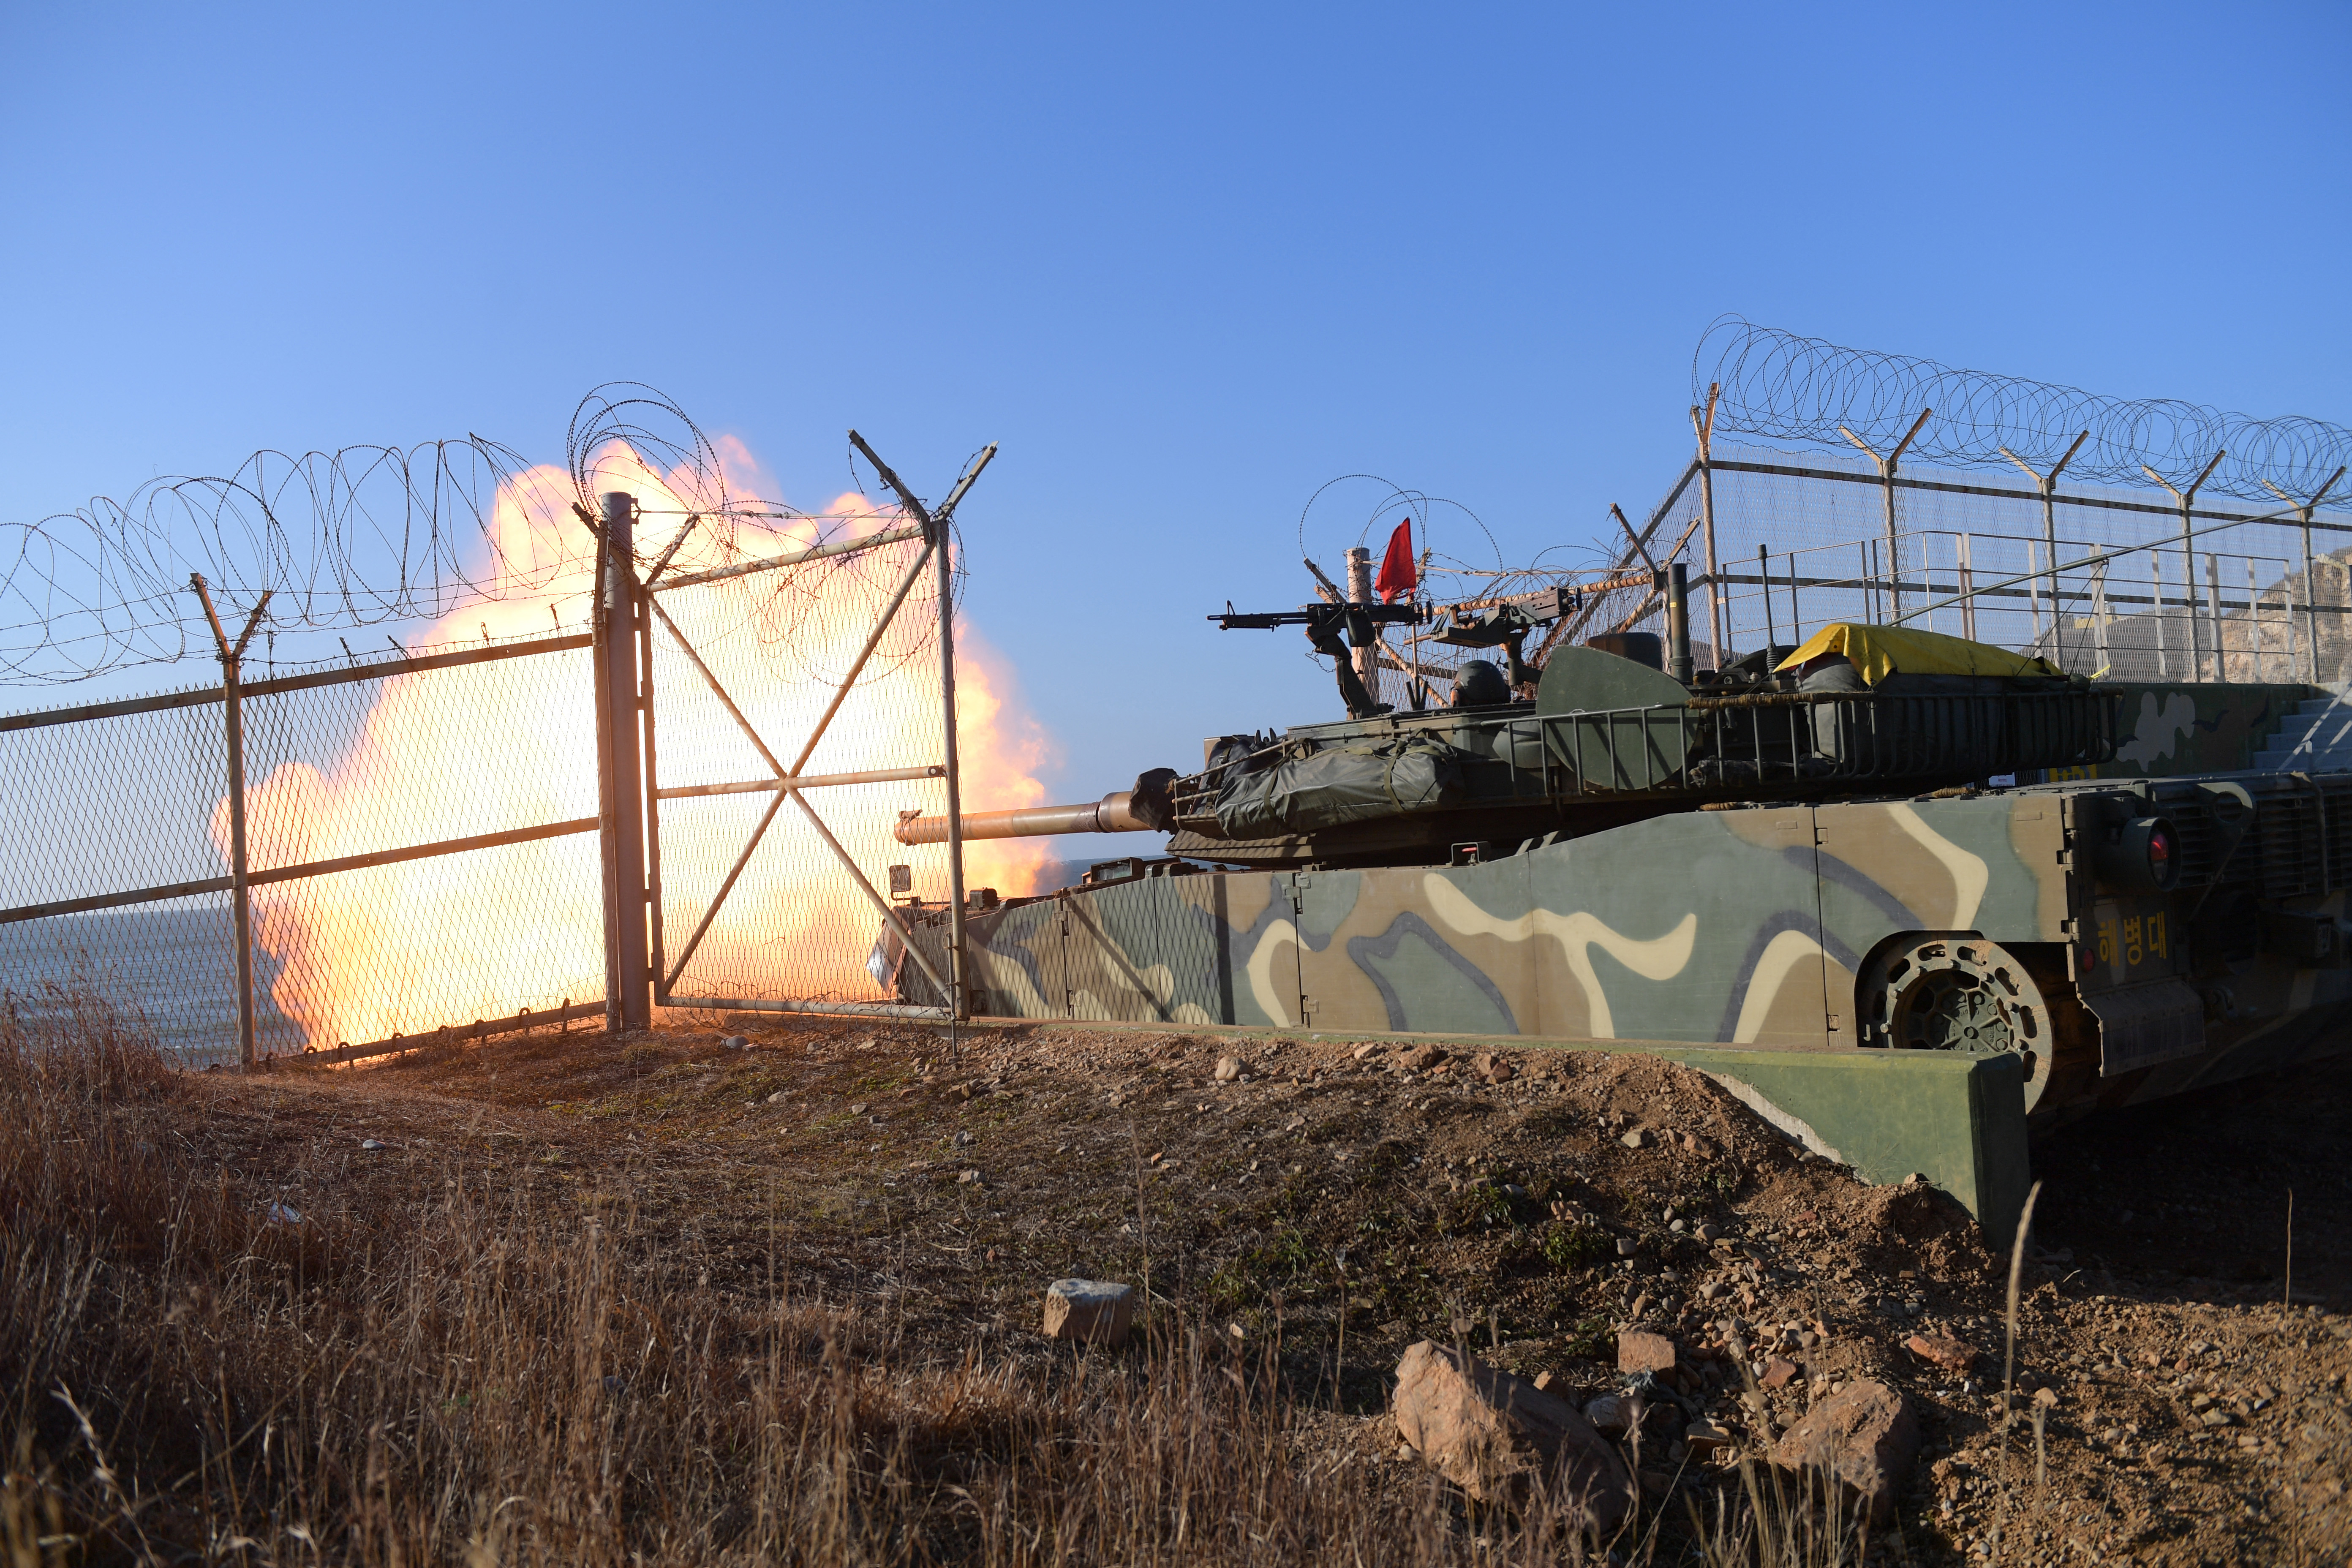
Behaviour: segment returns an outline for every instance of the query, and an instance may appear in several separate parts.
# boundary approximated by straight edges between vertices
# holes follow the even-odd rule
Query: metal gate
[[[964,891],[961,837],[910,856],[888,830],[907,812],[961,816],[956,747],[951,538],[953,511],[996,449],[982,450],[936,510],[924,505],[854,431],[850,437],[898,499],[897,512],[811,521],[817,535],[792,551],[669,575],[671,563],[701,520],[689,514],[640,576],[635,547],[654,521],[624,492],[601,497],[604,572],[597,622],[600,773],[604,819],[609,1026],[646,1027],[653,1007],[961,1016]],[[909,921],[946,918],[946,952],[908,941]]]

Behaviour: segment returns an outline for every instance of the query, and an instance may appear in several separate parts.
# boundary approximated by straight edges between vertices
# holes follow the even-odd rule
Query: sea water
[[[86,990],[148,1028],[177,1064],[195,1068],[236,1062],[237,1054],[233,921],[225,899],[214,898],[178,904],[59,916],[0,925],[0,991],[21,1017],[69,1010],[73,992]],[[276,1007],[268,994],[280,965],[257,946],[255,952],[257,1050],[298,1053],[305,1042],[302,1029]]]

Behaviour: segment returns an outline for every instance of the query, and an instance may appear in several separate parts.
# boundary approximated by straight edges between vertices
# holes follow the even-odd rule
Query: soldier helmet
[[[1457,707],[1472,707],[1496,705],[1510,702],[1513,694],[1502,671],[1495,663],[1483,659],[1469,659],[1461,664],[1454,684],[1454,705]]]

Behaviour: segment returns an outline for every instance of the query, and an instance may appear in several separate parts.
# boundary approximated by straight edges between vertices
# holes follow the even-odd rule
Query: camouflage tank
[[[965,820],[967,835],[1149,829],[1168,833],[1168,857],[1098,864],[1079,887],[975,911],[967,921],[970,1010],[999,1016],[1556,1044],[1661,1053],[1706,1070],[1798,1138],[1880,1180],[1927,1173],[2002,1233],[2024,1192],[2026,1125],[2196,1088],[2342,1048],[2352,1016],[2352,957],[2342,916],[2352,869],[2352,775],[2312,767],[2312,736],[2352,718],[2326,689],[2297,685],[2091,683],[1997,647],[1851,623],[1690,677],[1678,595],[1665,670],[1633,648],[1560,647],[1535,672],[1519,661],[1514,626],[1469,628],[1512,648],[1486,704],[1381,711],[1342,674],[1349,721],[1208,741],[1201,772],[1156,771],[1096,805]],[[947,923],[919,907],[908,931],[944,973]],[[924,982],[886,937],[881,958],[912,1001]],[[944,822],[908,816],[901,841],[937,842]]]

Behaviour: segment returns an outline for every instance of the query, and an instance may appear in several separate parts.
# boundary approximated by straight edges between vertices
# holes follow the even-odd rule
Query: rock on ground
[[[1116,1345],[1124,1342],[1130,1328],[1135,1293],[1131,1286],[1072,1279],[1054,1281],[1045,1291],[1043,1331],[1053,1339],[1094,1344]]]
[[[1676,1348],[1673,1340],[1654,1331],[1629,1329],[1620,1332],[1618,1339],[1618,1367],[1621,1373],[1660,1373],[1672,1372],[1676,1364]]]
[[[1906,1346],[1914,1354],[1946,1371],[1958,1375],[1966,1375],[1972,1368],[1979,1353],[1966,1342],[1948,1335],[1915,1333],[1906,1340]]]
[[[1918,1423],[1900,1393],[1882,1383],[1867,1379],[1854,1382],[1816,1405],[1784,1435],[1772,1458],[1786,1468],[1814,1471],[1834,1481],[1845,1493],[1866,1499],[1874,1528],[1892,1521],[1896,1499],[1907,1482],[1921,1443]]]
[[[1424,1339],[1408,1348],[1399,1363],[1392,1408],[1401,1436],[1432,1466],[1478,1501],[1496,1501],[1524,1494],[1538,1482],[1548,1483],[1557,1500],[1581,1508],[1589,1525],[1604,1538],[1622,1523],[1633,1500],[1633,1480],[1614,1449],[1572,1406],[1525,1380]]]

